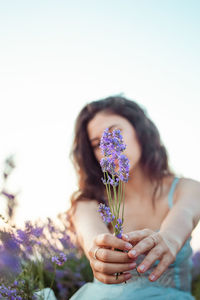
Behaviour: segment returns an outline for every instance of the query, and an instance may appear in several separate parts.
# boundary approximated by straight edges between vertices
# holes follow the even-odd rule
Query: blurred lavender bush
[[[192,274],[193,281],[192,282],[192,293],[195,297],[196,300],[200,300],[200,250],[199,250],[194,253],[193,252],[192,261],[193,265]]]
[[[34,299],[34,292],[41,290],[47,287],[52,288],[57,298],[63,300],[69,299],[77,289],[83,285],[87,281],[92,281],[92,272],[89,264],[86,258],[73,246],[67,233],[67,229],[64,225],[63,220],[60,215],[55,225],[52,220],[48,218],[45,223],[40,221],[34,224],[29,221],[25,222],[25,229],[9,228],[8,223],[5,228],[0,230],[0,238],[1,242],[0,247],[0,299],[21,300],[25,300]]]
[[[67,231],[67,222],[66,213],[59,214],[55,221],[48,218],[44,221],[38,220],[34,222],[26,221],[23,228],[18,228],[13,223],[17,203],[16,196],[12,192],[8,191],[7,184],[10,175],[15,168],[14,157],[10,156],[4,163],[2,186],[0,188],[0,196],[6,199],[7,207],[6,211],[4,212],[5,216],[0,213],[0,218],[2,225],[0,231],[0,299],[23,300],[36,299],[34,293],[48,287],[52,288],[58,300],[69,299],[85,282],[92,281],[92,272],[88,261],[84,255],[73,245]]]
[[[2,220],[4,225],[0,230],[0,299],[17,300],[39,299],[34,296],[34,293],[48,287],[52,288],[58,300],[67,300],[85,283],[93,280],[92,270],[87,259],[73,244],[68,234],[66,214],[62,213],[54,221],[48,218],[44,221],[38,220],[33,223],[28,221],[24,224],[24,228],[17,228],[13,223],[16,204],[17,206],[16,196],[7,190],[6,183],[15,165],[13,158],[12,156],[5,161],[5,169],[3,172],[3,184],[0,190],[0,195],[7,199],[7,204],[6,217],[0,215],[0,219]],[[193,266],[192,277],[193,275],[192,292],[196,300],[200,300],[200,251],[197,251],[192,258]]]
[[[9,191],[8,188],[7,184],[9,177],[15,168],[15,162],[14,155],[10,155],[4,162],[4,166],[2,172],[1,171],[2,177],[2,185],[0,189],[0,196],[6,200],[6,212],[5,212],[10,221],[12,221],[14,218],[15,212],[17,205],[17,195],[18,193],[13,194],[15,193]]]

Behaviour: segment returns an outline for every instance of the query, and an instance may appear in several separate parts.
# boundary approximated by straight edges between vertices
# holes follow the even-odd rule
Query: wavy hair
[[[135,102],[120,96],[112,96],[107,98],[91,102],[84,107],[80,112],[76,120],[74,139],[70,155],[78,177],[78,190],[71,195],[71,207],[68,212],[69,222],[74,214],[75,204],[79,201],[87,199],[96,200],[100,203],[105,203],[104,193],[105,187],[100,178],[103,176],[99,162],[96,159],[87,134],[87,126],[90,120],[92,120],[96,114],[103,111],[105,112],[117,114],[127,119],[131,123],[134,128],[142,150],[140,164],[144,171],[151,181],[156,183],[152,199],[153,206],[155,209],[155,196],[158,189],[160,186],[162,192],[162,181],[165,176],[174,175],[170,169],[168,163],[168,156],[165,148],[161,141],[159,132],[157,128],[147,115],[146,111]]]

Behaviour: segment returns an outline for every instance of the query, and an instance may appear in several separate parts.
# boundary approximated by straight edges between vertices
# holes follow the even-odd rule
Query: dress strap
[[[170,190],[168,194],[168,203],[170,209],[173,205],[173,197],[176,185],[178,182],[180,178],[176,177],[175,176],[171,185]]]

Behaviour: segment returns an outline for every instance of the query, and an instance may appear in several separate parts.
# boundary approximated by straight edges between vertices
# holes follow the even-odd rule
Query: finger
[[[139,255],[144,253],[155,247],[155,240],[150,236],[147,237],[143,239],[134,246],[128,253],[129,257],[133,257],[133,258],[138,256]],[[159,235],[159,233],[154,233],[155,236],[156,234],[157,239],[157,243],[161,242]]]
[[[125,251],[127,251],[131,249],[132,248],[132,244],[129,243],[110,234],[100,234],[102,235],[98,235],[95,240],[96,244],[101,247],[107,247],[119,249]]]
[[[130,279],[133,276],[129,273],[127,273],[119,274],[117,279],[116,276],[117,275],[107,275],[102,273],[96,272],[95,273],[95,277],[100,281],[106,284],[118,284],[126,281]]]
[[[152,234],[153,233],[155,233],[151,230],[149,229],[144,228],[146,229],[140,230],[135,230],[135,231],[124,234],[122,234],[122,238],[123,240],[128,242],[133,243],[137,242]]]
[[[138,271],[142,273],[146,271],[154,264],[156,260],[161,259],[164,254],[164,252],[163,248],[159,245],[156,246],[156,247],[152,249],[137,268]]]
[[[123,264],[109,263],[104,263],[98,260],[97,260],[93,262],[93,266],[92,267],[95,272],[99,272],[104,274],[111,275],[115,273],[119,273],[128,271],[132,270],[136,267],[136,263],[135,262]]]
[[[156,281],[163,273],[173,261],[168,255],[164,255],[162,259],[158,265],[153,271],[150,275],[149,278],[150,281]]]
[[[103,248],[99,248],[97,252],[96,251],[96,256],[97,260],[99,260],[103,262],[118,263],[127,263],[131,262],[136,259],[127,256],[129,255],[125,252],[117,251]]]

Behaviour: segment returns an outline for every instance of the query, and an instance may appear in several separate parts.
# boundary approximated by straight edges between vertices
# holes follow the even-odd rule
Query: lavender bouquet
[[[124,212],[125,190],[125,184],[128,180],[129,174],[129,159],[122,153],[126,148],[120,130],[114,130],[110,133],[108,127],[104,132],[101,139],[100,146],[103,156],[100,163],[104,176],[102,180],[105,185],[108,201],[108,207],[104,204],[100,204],[99,211],[102,217],[104,222],[107,224],[111,223],[113,228],[114,234],[117,238],[122,238],[123,225],[124,219]],[[117,280],[118,275],[117,273],[116,278]]]

